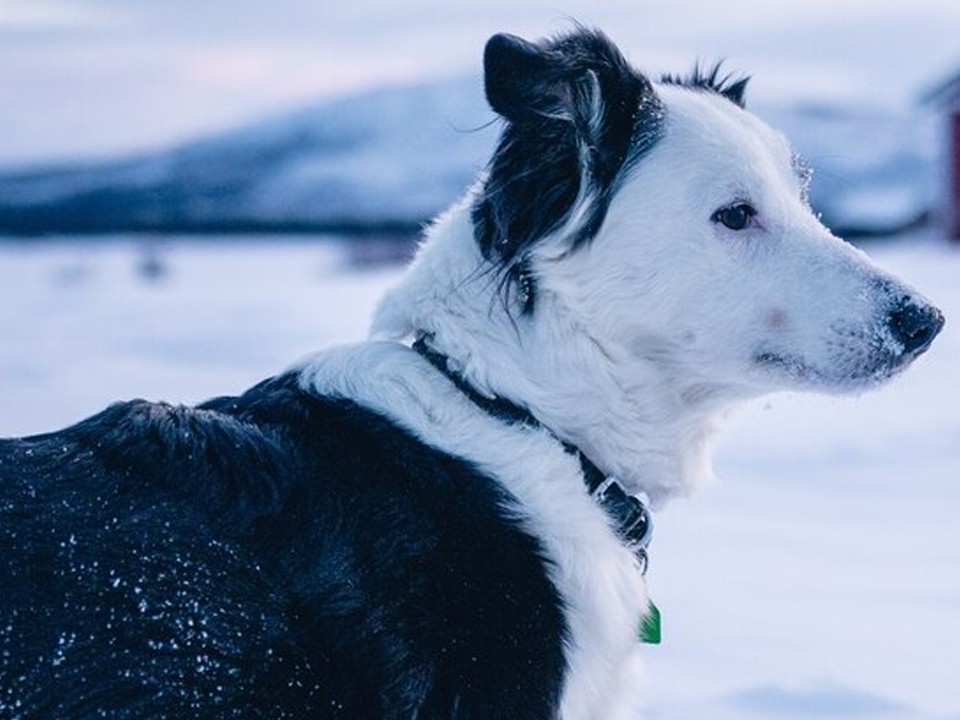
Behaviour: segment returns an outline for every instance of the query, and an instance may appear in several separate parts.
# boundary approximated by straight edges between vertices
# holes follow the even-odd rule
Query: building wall
[[[953,239],[960,240],[960,102],[950,110],[948,117],[948,149],[949,175],[948,186],[949,190],[947,214],[948,224],[948,230]]]

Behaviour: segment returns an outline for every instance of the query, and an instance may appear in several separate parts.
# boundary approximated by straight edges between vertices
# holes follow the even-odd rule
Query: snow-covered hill
[[[359,231],[415,227],[461,194],[490,153],[496,132],[493,128],[479,129],[493,118],[485,107],[479,79],[471,78],[419,86],[382,89],[294,113],[172,149],[107,163],[22,171],[0,176],[0,230],[12,233],[51,232],[102,232],[114,230],[208,230],[293,229]]]
[[[303,110],[248,127],[167,150],[105,163],[29,170],[0,175],[0,232],[12,234],[130,231],[211,231],[290,230],[356,232],[411,231],[457,198],[484,164],[496,139],[497,128],[483,98],[480,78],[469,77],[421,85],[385,88]],[[816,170],[811,199],[827,223],[842,233],[885,233],[914,224],[930,208],[934,195],[934,133],[929,122],[916,115],[854,107],[768,106],[755,109],[784,131]]]

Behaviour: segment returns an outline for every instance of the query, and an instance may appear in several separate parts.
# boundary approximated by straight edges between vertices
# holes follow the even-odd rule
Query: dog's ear
[[[560,100],[556,97],[563,74],[562,57],[522,38],[506,33],[501,33],[489,38],[484,51],[484,83],[487,100],[493,110],[510,121],[519,122],[529,117],[552,100]]]
[[[650,149],[662,133],[663,108],[648,79],[633,69],[617,48],[603,33],[579,27],[566,35],[536,43],[503,33],[489,39],[484,52],[485,92],[491,107],[507,122],[472,210],[476,239],[484,256],[503,271],[507,286],[520,288],[524,311],[532,310],[535,293],[535,269],[530,267],[530,250],[537,241],[558,232],[571,250],[590,240],[599,230],[623,170]]]

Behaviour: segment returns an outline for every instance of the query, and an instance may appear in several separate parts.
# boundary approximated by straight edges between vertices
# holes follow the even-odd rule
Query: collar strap
[[[629,495],[616,478],[607,476],[575,446],[560,439],[527,410],[504,398],[484,396],[468,383],[464,377],[451,369],[448,357],[430,347],[428,343],[429,335],[419,335],[412,348],[440,371],[469,399],[483,411],[505,423],[525,425],[532,428],[545,429],[563,445],[564,449],[579,459],[585,484],[589,493],[613,521],[621,541],[635,554],[642,572],[646,571],[648,561],[647,548],[651,539],[653,526],[651,514],[641,499],[636,496]]]

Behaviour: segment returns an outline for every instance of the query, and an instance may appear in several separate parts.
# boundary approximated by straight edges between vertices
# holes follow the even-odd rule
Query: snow
[[[196,402],[212,395],[239,391],[323,345],[363,337],[365,317],[385,283],[381,273],[344,274],[351,257],[339,246],[292,241],[232,240],[228,242],[184,238],[176,241],[106,240],[99,242],[0,242],[0,285],[7,301],[0,303],[0,399],[0,435],[26,434],[69,423],[115,399],[142,397],[178,402]],[[161,268],[153,281],[145,277],[152,265]]]
[[[691,500],[677,501],[657,516],[648,577],[653,596],[663,613],[664,644],[647,649],[649,716],[655,720],[794,718],[944,720],[960,718],[960,523],[960,394],[956,375],[960,360],[960,249],[923,233],[867,247],[879,262],[915,284],[943,309],[949,322],[929,354],[890,386],[857,398],[775,395],[734,413],[716,454],[717,482]],[[249,238],[241,242],[121,239],[92,242],[0,242],[0,436],[49,430],[96,411],[112,400],[138,396],[184,403],[239,391],[324,345],[361,339],[374,302],[400,271],[394,265],[359,271],[341,243]]]

